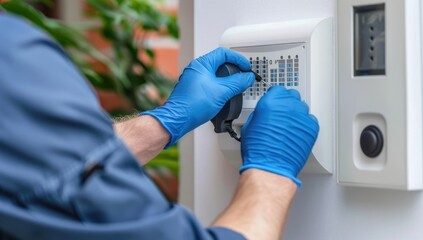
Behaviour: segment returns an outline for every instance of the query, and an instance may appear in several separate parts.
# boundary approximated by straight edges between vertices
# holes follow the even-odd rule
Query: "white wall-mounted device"
[[[303,172],[322,173],[332,173],[335,154],[335,119],[334,54],[332,18],[311,19],[234,27],[226,30],[221,39],[221,46],[227,47],[240,53],[250,60],[253,69],[270,85],[279,85],[298,90],[303,98],[310,106],[310,112],[319,119],[320,130],[318,138]],[[233,122],[234,128],[238,133],[250,114],[254,109],[258,101],[266,92],[269,87],[264,82],[256,83],[243,94],[243,107],[240,117]],[[240,144],[225,134],[219,134],[219,145],[226,158],[237,167],[241,166]]]
[[[338,2],[338,50],[339,54],[338,71],[338,182],[344,185],[411,190],[422,189],[423,185],[423,140],[422,104],[421,45],[421,0],[343,0]]]

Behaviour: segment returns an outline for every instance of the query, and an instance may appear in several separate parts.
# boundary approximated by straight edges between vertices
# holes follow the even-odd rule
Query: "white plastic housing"
[[[334,54],[332,18],[324,19],[313,19],[233,27],[225,31],[221,39],[221,46],[227,47],[240,53],[250,60],[253,66],[253,70],[257,71],[268,83],[282,85],[288,88],[298,89],[303,99],[310,105],[310,112],[318,118],[320,127],[319,136],[303,172],[332,174],[335,155],[335,113],[334,92],[335,88],[334,81]],[[235,130],[240,133],[240,129],[254,109],[259,99],[267,90],[268,86],[258,83],[244,93],[243,109],[240,118],[234,121]],[[240,144],[224,132],[218,135],[221,150],[229,161],[237,167],[241,166]]]
[[[422,143],[422,119],[421,32],[421,0],[343,0],[338,2],[338,49],[339,53],[338,102],[338,183],[344,185],[409,190],[423,189]],[[385,11],[385,73],[372,75],[357,75],[354,71],[354,43],[358,38],[354,36],[354,9],[384,3]],[[381,153],[375,157],[369,157],[364,154],[360,145],[360,135],[363,129],[371,124],[379,128],[383,135],[384,143]]]

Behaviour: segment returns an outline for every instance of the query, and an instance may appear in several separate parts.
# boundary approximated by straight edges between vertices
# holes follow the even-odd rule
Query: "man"
[[[140,167],[154,157],[164,148],[173,144],[188,132],[208,121],[217,114],[228,99],[244,91],[254,83],[254,75],[250,72],[236,74],[225,78],[217,78],[214,73],[220,65],[226,62],[233,63],[246,72],[251,68],[247,60],[240,55],[227,49],[221,48],[192,61],[182,74],[172,94],[163,106],[143,113],[138,117],[113,125],[106,114],[102,111],[93,92],[61,49],[41,32],[12,16],[0,14],[0,146],[0,235],[12,239],[120,239],[124,240],[141,239],[279,239],[290,204],[300,183],[297,176],[309,155],[318,133],[317,120],[309,114],[307,105],[301,101],[298,91],[273,86],[261,100],[242,129],[242,150],[243,164],[238,188],[232,202],[209,228],[203,228],[192,214],[180,205],[167,202]]]

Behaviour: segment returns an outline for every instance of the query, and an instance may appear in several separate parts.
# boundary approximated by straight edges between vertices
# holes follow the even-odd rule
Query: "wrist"
[[[256,188],[266,192],[270,191],[279,197],[280,193],[284,198],[287,195],[291,196],[295,195],[296,191],[298,188],[297,184],[289,177],[284,176],[279,174],[264,170],[255,168],[251,168],[243,171],[240,178],[240,182],[255,183],[253,184]],[[281,186],[285,186],[282,188],[281,190]]]
[[[283,167],[280,166],[276,168],[274,167],[265,166],[260,164],[245,164],[247,165],[243,165],[240,169],[240,174],[242,175],[248,170],[258,170],[266,172],[270,174],[279,176],[288,179],[297,185],[298,188],[301,188],[302,182],[297,178],[297,174],[292,173],[295,172],[287,166]]]
[[[176,111],[172,111],[172,107],[169,107],[165,105],[155,108],[155,109],[140,113],[141,116],[149,116],[155,119],[161,126],[169,135],[169,141],[165,147],[166,148],[170,147],[178,141],[182,136],[186,134],[187,130],[186,131],[187,119],[186,114],[182,115],[181,113]]]

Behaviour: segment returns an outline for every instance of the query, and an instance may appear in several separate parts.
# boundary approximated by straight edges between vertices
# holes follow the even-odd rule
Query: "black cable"
[[[232,121],[234,120],[229,120],[231,121],[226,121],[225,124],[225,128],[231,137],[235,139],[240,142],[241,140],[241,139],[233,129],[232,126]]]

